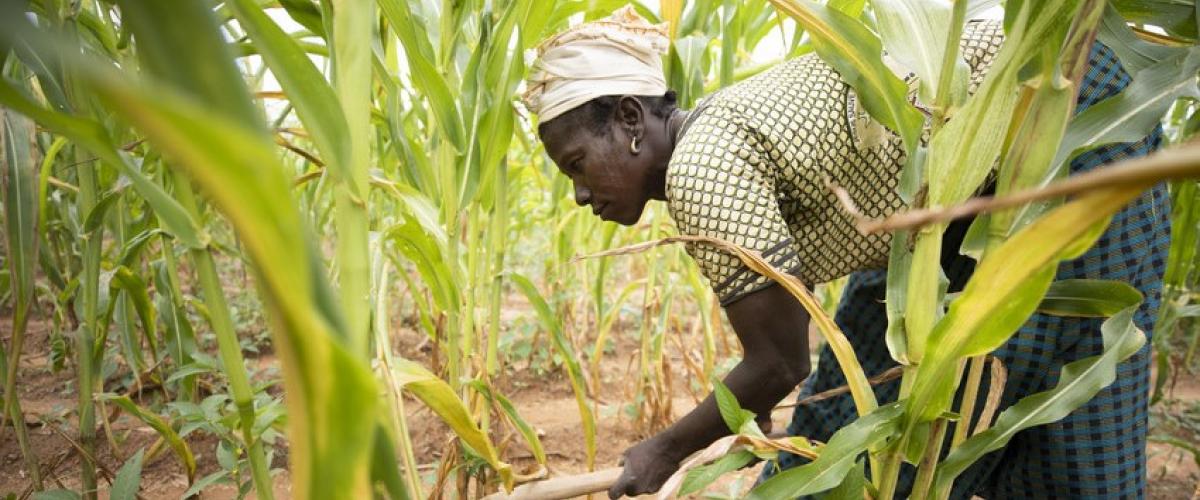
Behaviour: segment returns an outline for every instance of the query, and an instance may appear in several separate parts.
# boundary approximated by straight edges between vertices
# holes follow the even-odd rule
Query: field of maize
[[[571,181],[552,164],[519,97],[537,43],[569,26],[608,15],[626,0],[0,0],[0,126],[3,251],[0,255],[0,494],[6,498],[474,498],[553,485],[582,487],[549,499],[603,491],[623,449],[662,429],[713,391],[733,432],[680,473],[667,496],[787,498],[825,492],[840,498],[892,498],[902,462],[919,464],[915,497],[946,498],[957,473],[1022,429],[1060,419],[1113,380],[1116,365],[1149,343],[1155,354],[1150,437],[1150,497],[1191,498],[1200,495],[1200,151],[1199,4],[1186,0],[716,0],[631,2],[650,21],[667,23],[672,45],[663,66],[682,107],[785,60],[814,52],[848,79],[874,119],[902,139],[910,160],[902,183],[911,211],[860,226],[894,232],[888,279],[888,350],[905,363],[901,401],[881,405],[832,315],[844,280],[807,287],[739,248],[727,249],[792,292],[813,317],[812,343],[832,346],[861,417],[826,444],[788,438],[762,430],[718,382],[741,357],[741,348],[705,278],[687,255],[664,204],[653,202],[635,227],[602,222],[574,203]],[[972,403],[997,364],[985,361],[1033,311],[1106,318],[1105,352],[1073,364],[1058,387],[982,420],[970,435],[952,397],[961,386]],[[1173,237],[1155,332],[1140,332],[1129,317],[1141,294],[1117,281],[1054,282],[1046,271],[1091,244],[1114,212],[1160,181],[1169,183]],[[981,15],[1004,19],[1006,41],[982,87],[969,97],[956,73],[957,41],[965,21]],[[1075,87],[1095,39],[1113,48],[1134,80],[1122,93],[1073,116]],[[969,252],[981,263],[966,290],[946,295],[938,257],[948,216],[978,213]],[[1135,140],[1162,124],[1166,140],[1162,152],[1064,181],[1069,159],[1090,147]],[[811,464],[757,485],[753,458],[772,458],[781,450],[817,457]],[[883,61],[886,51],[919,76],[921,109]],[[997,179],[994,199],[971,199],[988,178]],[[791,409],[774,414],[779,430]]]

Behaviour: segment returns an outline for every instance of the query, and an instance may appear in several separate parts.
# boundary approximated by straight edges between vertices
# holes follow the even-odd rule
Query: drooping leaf
[[[1200,69],[1200,48],[1192,48],[1185,52],[1179,52],[1134,74],[1132,83],[1121,92],[1092,106],[1075,116],[1069,124],[1054,161],[1054,165],[1060,165],[1088,149],[1108,144],[1139,141],[1151,132],[1175,100],[1181,97],[1200,97],[1200,91],[1197,87],[1197,73]]]
[[[141,323],[144,337],[152,353],[157,350],[157,325],[156,312],[149,296],[148,286],[142,278],[125,266],[120,266],[114,270],[113,278],[110,282],[111,288],[122,290],[132,303]]]
[[[1073,362],[1063,366],[1058,382],[1053,389],[1025,397],[1001,413],[995,423],[988,429],[968,439],[950,453],[939,467],[935,480],[940,487],[947,485],[982,456],[1004,446],[1016,434],[1022,430],[1062,419],[1072,411],[1091,400],[1099,391],[1113,382],[1116,377],[1118,364],[1136,353],[1146,342],[1145,336],[1133,323],[1133,315],[1140,303],[1140,295],[1136,302],[1105,321],[1101,326],[1105,348],[1100,355]]]
[[[333,327],[339,323],[321,292],[327,286],[314,263],[313,247],[291,199],[288,180],[271,143],[253,125],[249,127],[162,88],[134,85],[109,71],[83,61],[81,73],[107,106],[135,125],[179,167],[183,168],[205,191],[230,220],[260,274],[276,328],[275,345],[283,363],[288,401],[293,484],[300,496],[324,497],[328,493],[365,490],[376,400],[373,375],[364,361],[348,352]]]
[[[188,444],[178,434],[170,424],[161,417],[144,409],[132,401],[128,396],[108,394],[102,394],[97,396],[100,400],[113,403],[128,413],[154,429],[172,449],[184,467],[186,472],[189,484],[194,480],[196,469],[195,459]]]
[[[494,391],[482,381],[472,381],[471,386],[482,394],[490,401],[499,408],[509,422],[514,426],[524,439],[536,461],[540,464],[546,465],[546,456],[541,442],[536,430],[520,415],[515,405],[504,395]]]
[[[285,9],[291,18],[314,34],[322,38],[326,38],[325,28],[320,9],[312,0],[279,0],[279,4]]]
[[[486,461],[499,473],[506,486],[511,488],[513,479],[511,467],[500,459],[488,436],[476,425],[470,413],[460,400],[450,385],[417,363],[403,359],[397,359],[393,371],[399,385],[419,399],[445,422],[465,444]]]

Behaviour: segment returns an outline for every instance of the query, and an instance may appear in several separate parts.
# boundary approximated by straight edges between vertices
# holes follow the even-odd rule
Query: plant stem
[[[204,302],[209,312],[210,325],[217,340],[221,363],[229,385],[229,390],[239,414],[239,425],[250,462],[258,498],[266,500],[273,498],[272,483],[261,440],[255,438],[253,431],[256,413],[252,390],[234,325],[216,267],[212,257],[211,248],[190,250],[200,283]],[[198,219],[199,211],[190,182],[177,171],[173,171],[176,198],[187,212]]]
[[[100,266],[103,224],[85,236],[82,277],[83,322],[76,334],[76,352],[77,362],[79,443],[85,455],[81,459],[81,480],[82,498],[89,500],[97,498],[96,465],[86,457],[95,457],[95,420],[93,394],[95,387],[95,346]],[[78,166],[80,191],[77,200],[80,214],[89,214],[97,201],[97,189],[94,162],[86,161]],[[81,156],[76,149],[75,156],[78,162]]]
[[[914,487],[910,497],[914,499],[925,499],[928,495],[939,460],[946,431],[946,419],[938,419],[933,422],[929,440],[926,446],[925,453],[919,465]]]
[[[969,366],[967,379],[959,411],[961,416],[960,420],[955,423],[955,429],[952,439],[952,449],[962,443],[969,434],[969,430],[972,422],[986,358],[985,355],[971,357],[968,362]]]
[[[489,308],[489,322],[486,352],[486,373],[489,377],[497,374],[499,366],[498,355],[498,340],[501,333],[500,310],[503,287],[503,276],[505,257],[505,250],[507,243],[508,199],[507,160],[505,164],[498,167],[496,182],[495,203],[491,216],[492,224],[490,231],[490,250],[492,257],[490,273],[491,281]]]
[[[872,474],[875,475],[875,470],[879,471],[878,476],[874,478],[877,482],[878,494],[876,498],[880,500],[892,500],[894,496],[899,477],[905,449],[907,443],[908,435],[903,435],[900,439],[896,440],[891,446],[884,450],[884,457],[881,468],[872,470]]]
[[[349,165],[341,165],[342,176],[336,176],[335,197],[335,222],[338,239],[336,250],[340,291],[351,351],[364,358],[369,356],[367,349],[370,321],[370,278],[368,241],[369,219],[368,206],[369,200],[368,167],[370,148],[370,93],[372,78],[370,62],[374,12],[374,3],[362,0],[333,0],[333,60],[337,95],[348,126],[350,141]]]

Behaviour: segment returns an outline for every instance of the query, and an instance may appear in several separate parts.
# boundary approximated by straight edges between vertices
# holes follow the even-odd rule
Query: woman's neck
[[[689,112],[676,107],[665,121],[665,131],[667,135],[669,147],[667,153],[660,163],[655,165],[651,173],[651,184],[654,188],[651,194],[651,198],[659,200],[666,200],[665,188],[666,174],[679,134],[686,120]]]
[[[672,148],[672,152],[681,130],[690,112],[676,107],[672,112],[666,123],[667,131]]]

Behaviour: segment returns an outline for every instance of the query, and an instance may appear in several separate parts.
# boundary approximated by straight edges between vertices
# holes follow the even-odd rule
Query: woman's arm
[[[799,302],[780,286],[773,285],[747,295],[727,306],[725,311],[743,347],[744,358],[723,380],[742,406],[760,416],[769,416],[769,412],[809,374],[810,367],[807,336],[809,317]],[[624,472],[608,492],[611,498],[655,492],[677,470],[682,459],[730,433],[719,413],[714,397],[710,395],[700,405],[667,429],[627,450],[625,454]]]

